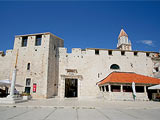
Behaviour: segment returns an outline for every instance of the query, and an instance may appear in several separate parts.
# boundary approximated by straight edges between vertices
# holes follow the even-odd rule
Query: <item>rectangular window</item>
[[[125,51],[121,51],[121,55],[125,55]]]
[[[138,52],[134,52],[134,56],[137,56],[138,54]]]
[[[30,63],[28,63],[27,66],[27,70],[30,70]]]
[[[28,46],[27,45],[28,36],[24,36],[23,38],[22,36],[22,42],[21,46],[24,47]]]
[[[98,72],[98,77],[99,79],[100,75]]]
[[[120,86],[112,85],[111,86],[111,91],[114,92],[120,92]]]
[[[149,57],[150,53],[146,53],[146,56]]]
[[[108,85],[106,86],[105,86],[107,93],[109,90]]]
[[[104,93],[105,89],[104,86],[102,86],[102,90]]]
[[[26,80],[26,86],[30,86],[31,84],[31,80],[32,79],[28,78]]]
[[[132,87],[130,86],[123,86],[123,92],[132,92]]]
[[[109,50],[108,53],[108,55],[112,55],[112,50]]]
[[[99,55],[99,50],[97,48],[95,51],[95,55]]]
[[[143,93],[144,93],[144,86],[136,86],[135,89],[136,87],[136,92]]]
[[[40,46],[41,44],[42,39],[42,35],[37,35],[36,38],[35,42],[35,46]]]

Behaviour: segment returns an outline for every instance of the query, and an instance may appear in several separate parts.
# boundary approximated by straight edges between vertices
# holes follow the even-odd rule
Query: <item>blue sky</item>
[[[126,2],[109,2],[105,1],[97,2],[99,1],[91,2],[72,2],[64,2],[66,1],[56,2],[51,1],[45,2],[4,2],[0,1],[0,42],[0,50],[13,49],[14,37],[16,35],[46,32],[50,32],[64,39],[65,47],[69,49],[69,51],[73,48],[97,48],[116,49],[118,35],[122,26],[128,35],[132,43],[133,50],[152,51],[159,52],[160,48],[160,2]]]

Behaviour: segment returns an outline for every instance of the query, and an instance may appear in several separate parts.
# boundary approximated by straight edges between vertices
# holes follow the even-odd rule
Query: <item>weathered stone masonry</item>
[[[50,33],[41,33],[37,34],[21,35],[15,36],[14,49],[6,51],[6,55],[3,54],[3,52],[0,52],[0,80],[7,79],[11,79],[16,57],[18,51],[17,76],[16,82],[24,86],[16,89],[20,91],[29,91],[33,98],[48,98],[54,96],[64,98],[66,91],[66,80],[70,79],[72,84],[77,84],[77,88],[70,88],[71,92],[73,89],[77,91],[77,97],[80,98],[94,98],[100,95],[100,91],[98,86],[96,83],[98,82],[114,71],[129,72],[133,72],[139,74],[153,77],[159,73],[159,68],[157,69],[158,64],[159,66],[158,52],[132,51],[131,47],[131,43],[128,39],[128,35],[122,30],[118,38],[118,42],[117,49],[109,49],[87,48],[88,49],[73,48],[71,53],[67,53],[67,48],[64,48],[64,44],[62,39]],[[33,92],[33,85],[36,84],[36,92]],[[111,65],[112,66],[118,66],[118,69],[112,69]],[[73,78],[78,83],[72,83]],[[74,97],[75,92],[72,92]]]

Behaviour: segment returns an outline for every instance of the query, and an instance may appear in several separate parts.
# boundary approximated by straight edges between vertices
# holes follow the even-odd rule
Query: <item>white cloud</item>
[[[152,40],[141,40],[141,43],[145,44],[149,46],[154,46],[154,44]]]

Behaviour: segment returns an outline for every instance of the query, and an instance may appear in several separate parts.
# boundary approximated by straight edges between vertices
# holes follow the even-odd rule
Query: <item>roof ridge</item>
[[[128,72],[116,71],[111,72],[114,73],[130,73],[137,74],[134,72]]]

